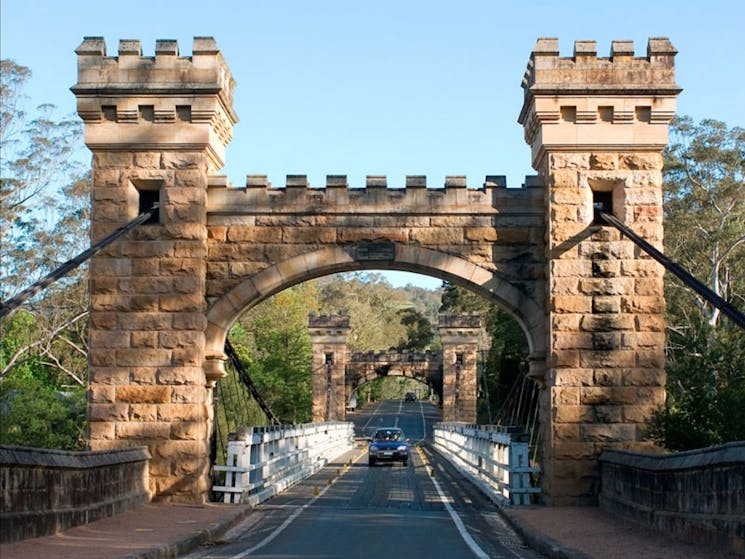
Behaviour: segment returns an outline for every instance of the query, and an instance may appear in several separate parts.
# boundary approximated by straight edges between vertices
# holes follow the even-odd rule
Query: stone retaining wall
[[[150,455],[146,447],[100,452],[74,452],[11,446],[0,446],[0,522],[3,528],[0,532],[0,543],[8,543],[28,538],[47,535],[141,506],[149,501],[148,482],[148,462]]]
[[[654,455],[615,450],[603,452],[600,457],[601,483],[600,506],[610,512],[617,513],[688,541],[723,545],[738,553],[745,553],[745,442],[735,442],[724,445],[668,455]]]

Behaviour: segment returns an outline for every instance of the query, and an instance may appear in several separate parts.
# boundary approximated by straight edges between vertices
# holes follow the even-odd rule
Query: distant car
[[[407,402],[416,402],[416,394],[412,392],[407,392],[405,395],[404,401]]]
[[[386,461],[391,462],[400,461],[404,466],[408,466],[409,450],[409,444],[401,429],[396,427],[378,428],[372,436],[368,449],[368,463],[370,467],[374,466],[376,462]]]

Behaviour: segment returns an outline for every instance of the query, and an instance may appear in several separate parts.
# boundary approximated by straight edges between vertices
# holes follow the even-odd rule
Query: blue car
[[[369,466],[374,466],[376,462],[388,461],[391,462],[400,461],[404,466],[408,466],[409,450],[409,444],[401,429],[396,427],[378,428],[375,432],[371,439],[368,450],[368,462]]]

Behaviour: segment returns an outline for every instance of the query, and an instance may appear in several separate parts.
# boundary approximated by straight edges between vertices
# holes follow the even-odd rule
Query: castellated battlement
[[[446,328],[467,329],[476,329],[481,328],[481,315],[478,313],[464,313],[460,314],[438,314],[438,329]]]
[[[573,57],[559,57],[559,42],[557,38],[539,38],[529,60],[522,82],[526,96],[551,91],[562,93],[573,91],[579,94],[616,92],[624,94],[634,92],[678,94],[681,90],[675,83],[674,60],[677,51],[667,38],[649,38],[646,57],[635,57],[633,40],[612,41],[609,58],[598,57],[596,44],[594,40],[575,41]]]
[[[76,51],[78,58],[78,82],[71,89],[77,97],[78,114],[86,125],[85,143],[92,149],[121,149],[144,150],[156,148],[181,149],[208,149],[216,170],[223,166],[225,148],[232,138],[232,127],[238,120],[233,107],[233,90],[236,83],[213,37],[194,37],[191,57],[179,56],[178,43],[173,40],[157,40],[153,57],[143,56],[139,40],[119,40],[118,56],[108,56],[103,37],[86,37]]]
[[[337,314],[331,315],[318,315],[314,313],[310,313],[308,317],[308,325],[310,329],[348,330],[350,327],[350,317],[347,315],[341,315]]]
[[[306,175],[287,175],[285,187],[274,187],[265,175],[248,175],[245,188],[230,186],[225,176],[210,176],[208,194],[208,213],[214,215],[240,215],[244,213],[271,212],[277,210],[307,212],[309,208],[321,213],[338,211],[345,207],[353,206],[355,213],[380,212],[380,207],[387,207],[391,213],[428,213],[442,211],[468,214],[475,213],[496,213],[541,214],[544,210],[544,187],[535,175],[526,177],[523,188],[506,188],[506,177],[499,175],[487,175],[480,188],[469,188],[465,176],[447,176],[442,187],[432,188],[427,183],[427,177],[422,175],[406,176],[402,186],[389,182],[385,175],[368,175],[362,188],[350,186],[346,175],[327,175],[325,186],[317,187],[310,184]]]
[[[633,41],[613,41],[609,58],[597,57],[596,41],[575,41],[573,57],[560,57],[558,38],[539,38],[531,55],[522,82],[524,102],[517,121],[524,125],[525,141],[532,146],[533,167],[537,169],[547,151],[618,150],[641,150],[660,151],[667,143],[667,126],[676,113],[676,97],[681,89],[675,82],[674,59],[677,51],[667,38],[649,38],[646,57],[635,57]]]

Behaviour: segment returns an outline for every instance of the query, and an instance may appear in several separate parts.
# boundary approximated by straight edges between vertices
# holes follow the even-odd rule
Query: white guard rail
[[[214,465],[213,471],[225,472],[225,485],[212,487],[214,492],[223,493],[223,502],[228,503],[242,503],[254,506],[262,502],[320,470],[324,465],[354,447],[354,431],[352,422],[333,422],[309,424],[256,427],[228,442],[227,465]]]
[[[521,432],[511,432],[512,428],[485,425],[479,426],[454,423],[437,423],[434,427],[434,445],[449,461],[500,502],[518,505],[531,504],[531,493],[540,493],[540,488],[531,486],[531,473],[540,471],[539,467],[531,467],[529,463],[528,436]]]

